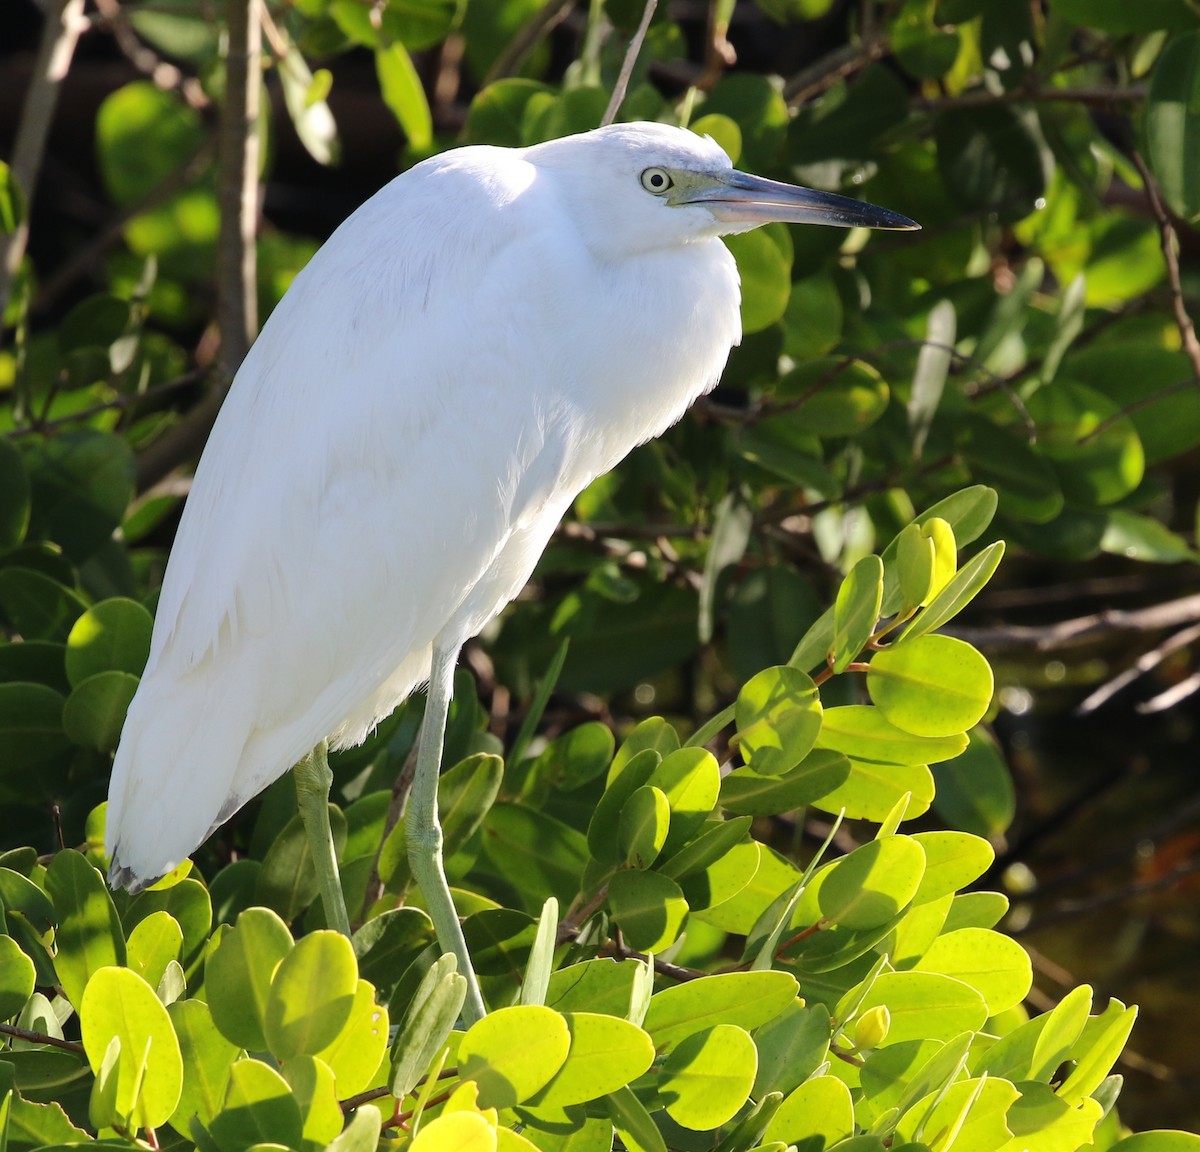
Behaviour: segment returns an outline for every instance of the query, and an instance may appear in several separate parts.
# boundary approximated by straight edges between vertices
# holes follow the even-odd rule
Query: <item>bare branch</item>
[[[631,75],[657,5],[657,0],[647,0],[640,23],[631,40],[627,50],[607,108],[601,121],[601,126],[607,126],[613,122],[624,99]]]
[[[46,143],[62,83],[69,69],[79,35],[86,26],[83,14],[85,0],[51,0],[46,6],[46,17],[36,62],[18,126],[10,170],[25,199],[24,218],[14,231],[0,240],[0,318],[4,313],[10,296],[12,283],[23,258],[28,240],[30,213]]]
[[[1183,294],[1174,227],[1155,180],[1148,166],[1140,155],[1134,150],[1132,158],[1143,180],[1146,195],[1160,232],[1160,242],[1165,262],[1175,318],[1181,336],[1182,346],[1189,359],[1196,379],[1195,383],[1200,387],[1200,343],[1186,305]]]
[[[567,16],[575,5],[576,0],[553,0],[539,10],[518,32],[496,59],[484,78],[482,87],[486,87],[495,81],[515,73],[535,46]]]
[[[1017,103],[1071,103],[1085,106],[1107,108],[1118,104],[1144,101],[1146,94],[1145,88],[1137,86],[1124,88],[1110,87],[1093,87],[1061,88],[1034,86],[1025,86],[996,92],[984,89],[973,90],[956,96],[920,99],[913,102],[912,107],[924,111],[981,107]]]
[[[891,50],[890,39],[882,32],[876,32],[861,40],[829,53],[813,64],[797,73],[784,85],[784,95],[789,107],[796,107],[821,94],[836,83],[871,63],[888,55]]]
[[[1077,715],[1086,715],[1095,711],[1125,687],[1148,673],[1175,652],[1200,639],[1200,624],[1194,624],[1175,633],[1164,642],[1141,655],[1134,664],[1093,691],[1076,709]],[[1138,711],[1147,710],[1144,705]]]
[[[1017,648],[1031,648],[1036,651],[1047,651],[1087,638],[1127,632],[1149,632],[1193,623],[1200,619],[1200,592],[1146,608],[1127,610],[1107,610],[1042,626],[1007,625],[991,628],[952,628],[953,634],[981,648],[993,651]]]
[[[261,86],[261,27],[259,0],[227,0],[228,42],[225,98],[222,105],[218,146],[218,198],[221,214],[217,254],[218,321],[220,341],[216,378],[207,396],[176,426],[148,448],[137,461],[138,490],[147,488],[202,449],[228,388],[257,331],[255,236],[258,210],[259,141],[257,128]]]

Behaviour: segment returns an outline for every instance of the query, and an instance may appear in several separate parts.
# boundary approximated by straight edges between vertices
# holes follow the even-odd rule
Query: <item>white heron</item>
[[[661,433],[716,383],[740,332],[738,269],[719,237],[775,221],[902,229],[918,227],[902,215],[846,198],[737,172],[718,144],[681,128],[641,123],[616,125],[526,148],[464,147],[424,161],[391,182],[346,220],[297,276],[238,371],[196,471],[164,578],[148,663],[125,722],[109,789],[110,882],[137,891],[178,865],[219,825],[294,764],[329,922],[348,930],[326,816],[330,776],[323,749],[356,746],[418,686],[429,684],[417,765],[406,820],[412,869],[443,949],[453,949],[469,984],[467,1019],[485,1012],[442,867],[435,798],[446,718],[459,649],[518,594],[572,499],[637,445]]]

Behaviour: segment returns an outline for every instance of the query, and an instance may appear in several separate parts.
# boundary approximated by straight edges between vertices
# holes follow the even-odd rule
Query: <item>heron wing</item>
[[[415,684],[425,677],[430,647],[517,527],[533,516],[561,514],[566,431],[558,419],[541,352],[521,336],[541,301],[561,310],[561,299],[547,290],[547,260],[577,260],[557,239],[545,254],[538,238],[554,225],[543,210],[531,214],[509,195],[525,176],[515,158],[508,188],[482,188],[469,171],[449,165],[375,198],[351,218],[304,270],[265,327],[230,391],[195,477],[163,584],[148,667],[123,732],[110,793],[110,846],[119,843],[122,864],[143,877],[163,872],[193,849],[213,825],[282,772],[406,666]],[[496,229],[494,214],[525,212]],[[498,234],[521,237],[497,246]]]

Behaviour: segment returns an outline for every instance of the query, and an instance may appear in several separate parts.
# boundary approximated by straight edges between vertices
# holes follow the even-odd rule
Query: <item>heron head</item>
[[[633,252],[742,232],[773,222],[913,231],[921,226],[899,213],[840,195],[766,179],[734,169],[728,156],[713,140],[680,128],[650,122],[614,125],[527,148],[526,159],[562,180],[580,221],[605,239],[605,247]]]

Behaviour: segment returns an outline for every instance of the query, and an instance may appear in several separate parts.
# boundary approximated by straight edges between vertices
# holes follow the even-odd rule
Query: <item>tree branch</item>
[[[1136,150],[1132,152],[1132,158],[1143,180],[1146,194],[1152,212],[1159,226],[1160,242],[1165,262],[1175,318],[1181,336],[1182,346],[1189,359],[1196,379],[1195,383],[1200,387],[1200,343],[1184,300],[1174,227],[1153,175],[1141,155]]]
[[[601,126],[610,125],[614,120],[624,99],[631,75],[657,5],[657,0],[647,0],[641,19],[628,47],[608,105],[601,121]]]
[[[221,110],[218,149],[218,198],[221,216],[217,253],[218,325],[220,340],[216,377],[207,395],[181,422],[148,447],[137,461],[137,486],[140,491],[154,484],[181,463],[198,454],[207,439],[225,394],[257,331],[255,236],[258,210],[259,141],[257,128],[261,86],[261,23],[257,0],[227,0],[228,42],[225,97]]]
[[[38,176],[61,85],[68,71],[79,36],[86,25],[83,15],[85,0],[51,0],[46,6],[46,16],[37,58],[18,126],[10,170],[25,200],[24,217],[14,231],[0,240],[0,319],[7,308],[13,280],[21,264],[28,241],[30,215]]]

